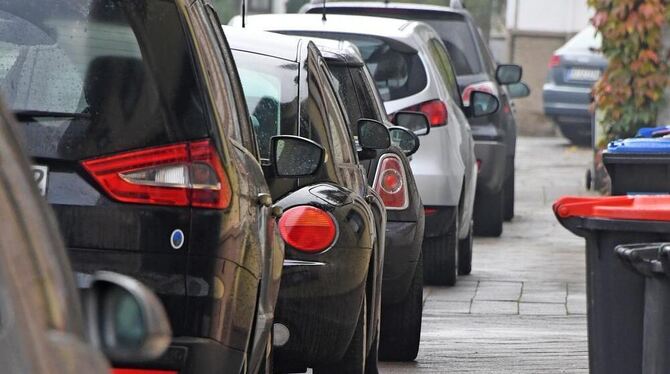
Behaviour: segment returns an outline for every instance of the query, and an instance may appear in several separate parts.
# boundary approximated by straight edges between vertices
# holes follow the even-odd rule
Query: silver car
[[[463,274],[469,273],[471,267],[472,245],[472,221],[477,169],[471,130],[463,110],[472,111],[479,114],[495,112],[499,105],[497,98],[485,93],[476,93],[471,107],[463,109],[456,76],[447,51],[437,33],[425,23],[370,17],[329,15],[324,22],[321,15],[301,14],[297,15],[259,15],[246,17],[246,27],[289,34],[344,40],[355,43],[374,78],[388,113],[394,116],[403,111],[421,111],[429,117],[432,131],[421,139],[421,147],[413,157],[411,165],[426,212],[425,238],[423,248],[425,267],[425,279],[427,283],[453,285],[456,281],[458,269]],[[231,25],[241,25],[241,18],[237,17],[231,20]]]

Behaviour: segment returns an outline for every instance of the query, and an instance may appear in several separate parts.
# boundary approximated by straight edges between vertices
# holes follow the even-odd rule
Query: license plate
[[[33,165],[32,168],[35,181],[38,187],[38,189],[41,195],[44,196],[46,195],[47,186],[48,172],[48,167],[40,165]]]
[[[589,81],[594,82],[598,80],[601,75],[601,71],[597,69],[590,69],[574,68],[568,70],[567,75],[567,80],[572,81]]]

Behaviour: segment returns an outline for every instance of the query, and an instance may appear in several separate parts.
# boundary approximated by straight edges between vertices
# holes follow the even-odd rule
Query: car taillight
[[[332,245],[336,238],[337,232],[337,227],[335,222],[330,214],[318,208],[311,206],[297,206],[284,212],[279,221],[279,230],[284,242],[298,250],[309,253],[317,253],[327,249]]]
[[[375,178],[374,187],[375,191],[379,194],[386,208],[390,210],[401,210],[406,209],[409,204],[405,170],[401,160],[394,154],[389,154],[381,157],[377,170]]]
[[[438,213],[438,209],[437,208],[433,208],[425,207],[424,210],[424,212],[426,216],[430,216],[434,215]]]
[[[208,140],[197,141],[150,148],[82,161],[83,167],[99,184],[112,199],[127,203],[224,209],[230,204],[232,194],[230,185],[214,145]]]
[[[174,370],[164,370],[142,369],[132,369],[116,368],[111,369],[111,374],[178,374],[178,372]]]
[[[559,66],[561,62],[561,56],[559,55],[552,55],[550,59],[548,64],[548,68],[553,68]]]
[[[432,100],[426,102],[403,109],[402,111],[407,111],[422,112],[428,117],[431,127],[437,127],[446,126],[448,123],[448,110],[446,104],[440,100]]]
[[[467,107],[470,106],[470,101],[472,93],[476,91],[485,92],[493,95],[497,97],[499,96],[498,90],[494,82],[488,81],[484,81],[486,82],[481,82],[472,84],[466,87],[465,88],[462,93],[462,99],[463,105]]]

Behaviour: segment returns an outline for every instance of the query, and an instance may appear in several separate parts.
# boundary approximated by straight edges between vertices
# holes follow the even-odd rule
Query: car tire
[[[432,238],[424,238],[423,247],[423,253],[425,262],[424,267],[424,280],[425,284],[450,286],[454,286],[457,282],[458,260],[458,249],[459,213],[457,208],[452,223],[445,234]]]
[[[558,124],[559,129],[563,136],[567,139],[574,145],[588,147],[586,146],[591,146],[592,141],[591,128],[585,129],[581,128],[579,125],[571,124],[562,124]]]
[[[379,356],[381,361],[409,362],[415,360],[419,350],[421,330],[423,306],[423,271],[424,267],[422,254],[420,255],[408,294],[401,302],[394,304],[383,306],[381,318]]]
[[[366,339],[367,331],[367,299],[364,294],[363,300],[354,334],[344,355],[339,362],[325,366],[313,368],[313,374],[364,374],[366,367],[366,359],[367,343]]]
[[[516,172],[512,171],[511,175],[507,178],[505,183],[504,190],[504,221],[510,221],[514,218],[515,212],[515,173]]]
[[[490,194],[488,193],[480,193],[476,198],[475,204],[474,229],[474,235],[485,237],[497,237],[501,236],[503,229],[503,223],[504,219],[503,210],[504,201],[503,196],[503,190],[499,192]]]
[[[474,223],[471,223],[469,232],[467,237],[459,241],[458,266],[458,275],[467,275],[471,274],[472,268],[473,242],[473,229]]]

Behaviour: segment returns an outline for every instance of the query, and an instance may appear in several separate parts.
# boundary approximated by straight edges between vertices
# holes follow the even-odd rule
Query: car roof
[[[326,12],[328,7],[337,8],[381,8],[396,9],[417,10],[434,12],[459,14],[464,15],[468,14],[468,11],[464,9],[458,9],[444,6],[410,3],[376,2],[331,2],[326,4]],[[310,9],[315,9],[323,6],[321,4],[312,2],[305,5],[301,10],[301,12]]]
[[[344,33],[352,33],[365,35],[395,38],[404,38],[411,34],[413,30],[412,25],[418,22],[404,20],[375,17],[344,15],[327,15],[327,19],[323,22],[321,14],[265,14],[261,15],[246,16],[246,26],[250,28],[277,31],[291,31],[295,30],[308,31],[324,31]],[[233,18],[230,24],[239,25],[242,19],[238,17]]]
[[[357,46],[352,43],[347,41],[330,39],[316,38],[309,38],[317,47],[327,61],[336,61],[348,65],[352,65],[360,66],[365,65]]]
[[[235,50],[261,54],[278,58],[293,62],[298,62],[300,46],[302,41],[306,38],[302,37],[281,35],[280,34],[238,27],[228,26],[223,25],[223,29],[231,49]]]

